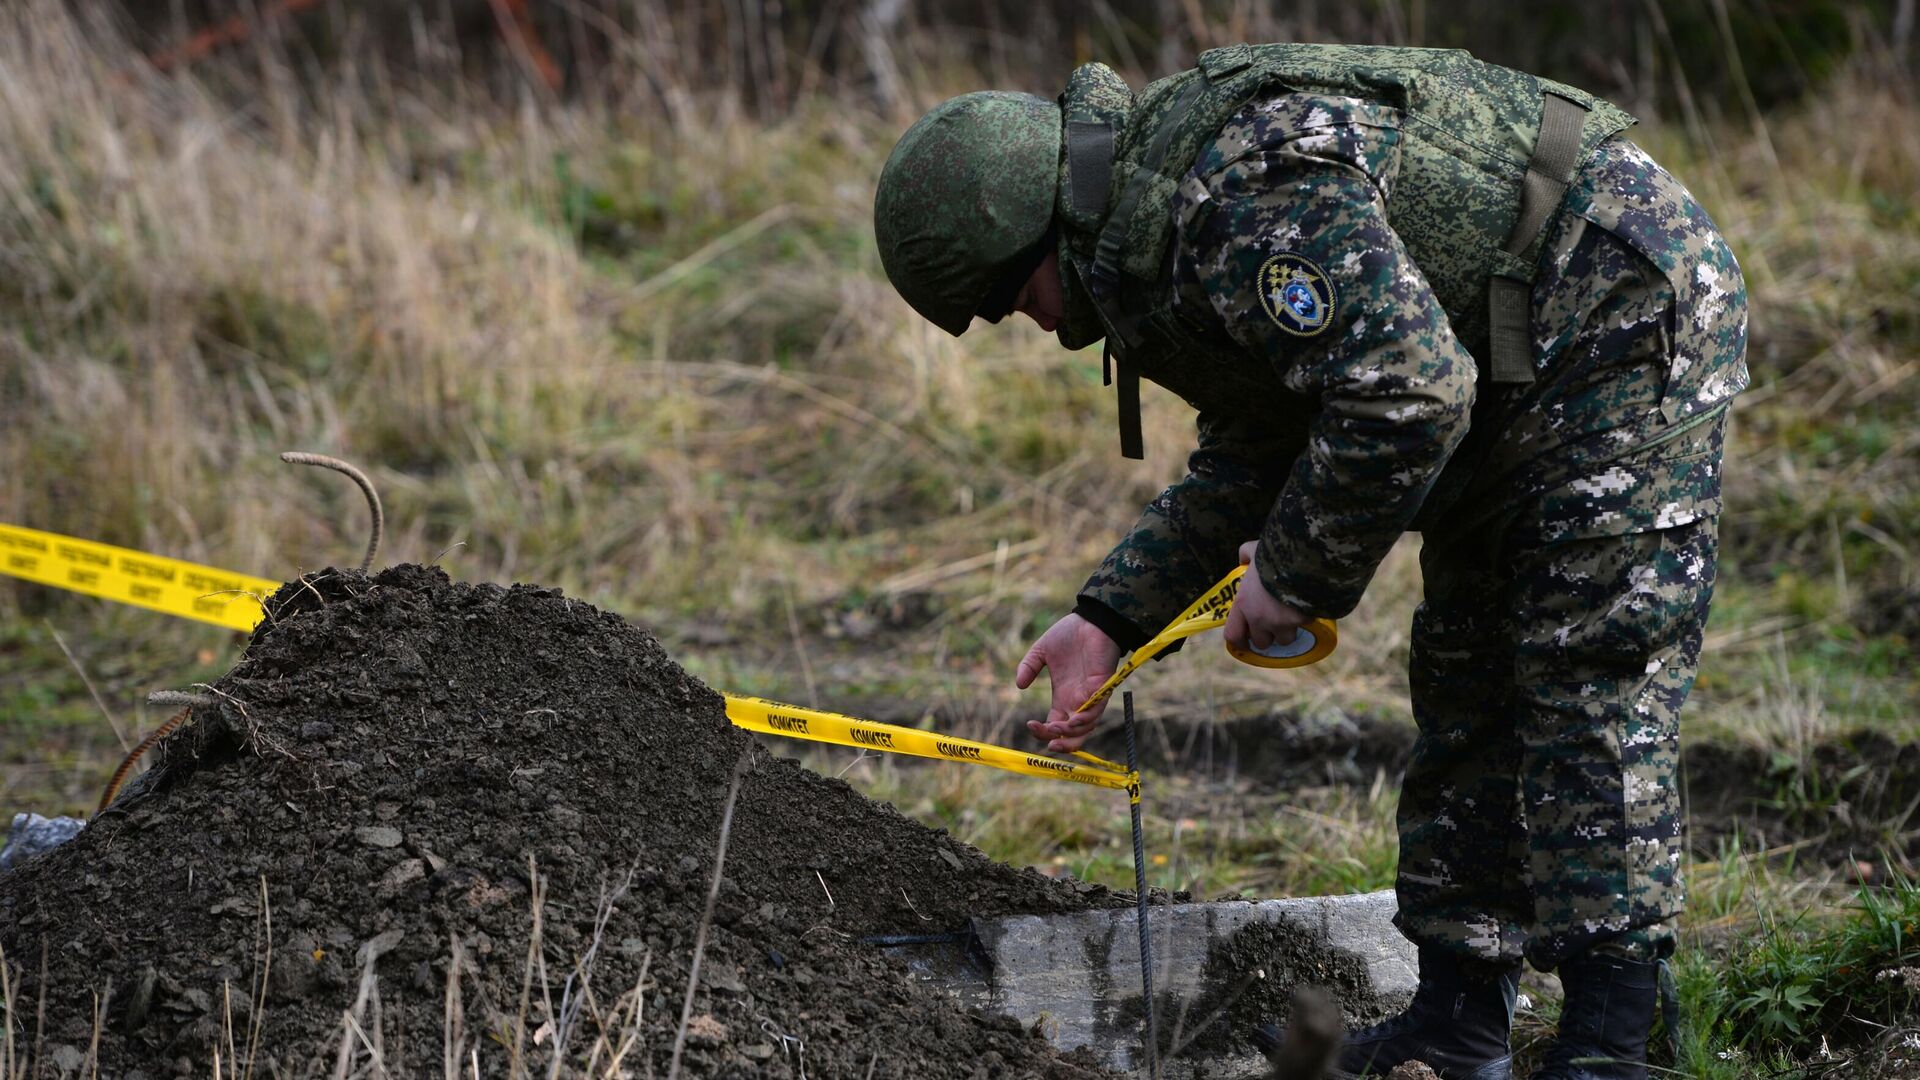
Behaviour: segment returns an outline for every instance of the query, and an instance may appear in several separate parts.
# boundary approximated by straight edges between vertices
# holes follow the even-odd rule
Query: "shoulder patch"
[[[1263,309],[1281,329],[1296,336],[1309,337],[1320,334],[1331,324],[1336,298],[1334,284],[1318,264],[1304,256],[1291,252],[1281,252],[1270,257],[1262,265],[1259,275],[1259,298]]]

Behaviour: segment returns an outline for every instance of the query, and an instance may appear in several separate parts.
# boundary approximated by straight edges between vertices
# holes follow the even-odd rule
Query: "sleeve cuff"
[[[1257,551],[1253,569],[1271,597],[1297,609],[1310,618],[1340,619],[1346,616],[1358,605],[1359,593],[1335,588],[1313,588],[1311,579],[1298,575],[1283,574],[1275,568],[1282,563],[1270,551],[1271,538],[1263,538]]]
[[[1151,639],[1152,634],[1142,630],[1129,620],[1098,599],[1082,593],[1077,599],[1074,612],[1103,632],[1119,646],[1123,653],[1131,652]]]

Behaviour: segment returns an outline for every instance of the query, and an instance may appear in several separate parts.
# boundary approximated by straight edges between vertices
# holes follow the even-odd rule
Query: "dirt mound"
[[[99,1048],[103,1075],[201,1073],[216,1051],[232,1063],[260,1024],[258,1074],[330,1073],[352,1010],[350,1045],[363,1062],[375,1046],[396,1075],[457,1070],[504,1076],[516,1051],[542,1069],[560,1043],[569,1062],[604,1069],[619,1051],[632,1074],[666,1075],[731,777],[744,769],[688,1042],[687,1075],[934,1077],[1109,1075],[1062,1058],[1010,1021],[970,1015],[858,940],[868,934],[956,930],[972,915],[1073,910],[1118,899],[1011,868],[767,751],[726,722],[720,697],[676,666],[650,634],[550,589],[453,584],[438,570],[403,565],[373,576],[333,571],[282,589],[240,663],[214,686],[219,700],[163,745],[158,767],[70,844],[0,875],[0,937],[20,1005],[46,998],[46,1056],[77,1062],[93,1036],[95,991],[105,996]],[[273,940],[263,1008],[255,1001],[268,914]]]

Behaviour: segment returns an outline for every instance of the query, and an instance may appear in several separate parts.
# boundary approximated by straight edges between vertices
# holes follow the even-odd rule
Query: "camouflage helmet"
[[[922,316],[958,337],[1008,275],[1020,271],[1051,228],[1059,173],[1061,114],[1054,101],[1029,94],[987,91],[966,94],[941,103],[911,126],[899,140],[881,172],[875,202],[875,234],[885,273],[900,295]]]

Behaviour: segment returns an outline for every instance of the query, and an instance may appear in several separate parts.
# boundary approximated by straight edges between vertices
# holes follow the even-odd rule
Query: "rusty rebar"
[[[293,464],[323,467],[346,475],[357,484],[367,501],[371,515],[372,527],[366,553],[360,567],[363,572],[369,568],[377,553],[383,534],[384,522],[382,506],[378,494],[370,480],[360,469],[342,460],[321,454],[288,451],[281,454],[281,460]]]

